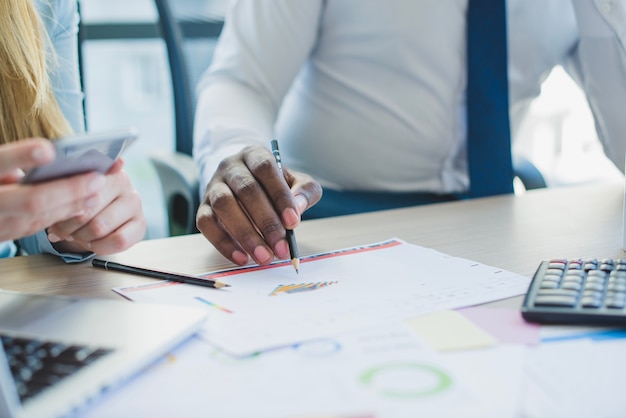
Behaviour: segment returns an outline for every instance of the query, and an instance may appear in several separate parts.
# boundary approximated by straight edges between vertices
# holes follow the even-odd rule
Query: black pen
[[[295,269],[298,274],[299,272],[299,257],[297,245],[295,237],[294,231],[290,229],[286,229],[286,237],[289,249],[291,260],[291,262]],[[277,165],[279,169],[283,174],[282,160],[280,154],[277,139],[272,139],[271,144],[272,154],[274,155]]]
[[[159,271],[117,263],[100,259],[93,259],[92,264],[95,267],[116,271],[139,275],[152,278],[172,281],[214,288],[218,289],[224,287],[229,287],[230,285],[220,282],[201,278],[196,276]]]

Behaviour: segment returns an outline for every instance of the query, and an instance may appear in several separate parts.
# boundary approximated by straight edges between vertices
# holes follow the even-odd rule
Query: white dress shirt
[[[465,152],[466,24],[467,0],[270,0],[235,0],[230,7],[212,64],[199,83],[194,138],[194,156],[201,172],[201,194],[220,161],[251,143],[269,146],[270,139],[278,137],[285,166],[312,174],[323,186],[341,190],[453,193],[466,191],[469,185]],[[623,170],[624,164],[626,118],[626,0],[509,0],[507,4],[511,127],[514,136],[531,100],[539,96],[541,85],[555,65],[562,64],[584,89],[596,118],[598,133],[609,157]]]

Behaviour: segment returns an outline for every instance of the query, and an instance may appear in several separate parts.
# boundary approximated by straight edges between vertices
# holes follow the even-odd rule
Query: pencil
[[[156,279],[167,280],[183,283],[190,284],[219,289],[223,287],[229,287],[230,285],[217,281],[206,279],[191,275],[159,271],[117,263],[100,259],[93,259],[92,264],[95,267],[102,268],[108,270],[116,271],[139,275]]]
[[[289,249],[290,254],[291,262],[296,272],[299,273],[299,257],[297,245],[294,231],[290,229],[286,229],[286,237]],[[280,154],[277,140],[273,139],[271,142],[272,153],[274,156],[278,167],[281,172],[284,175],[282,164],[282,160]]]

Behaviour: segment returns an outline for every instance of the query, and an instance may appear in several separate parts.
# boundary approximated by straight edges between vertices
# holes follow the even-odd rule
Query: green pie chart
[[[369,369],[359,376],[359,382],[380,396],[391,398],[398,398],[409,399],[422,398],[435,395],[443,392],[452,386],[452,378],[444,371],[434,366],[415,363],[393,363],[374,367]]]

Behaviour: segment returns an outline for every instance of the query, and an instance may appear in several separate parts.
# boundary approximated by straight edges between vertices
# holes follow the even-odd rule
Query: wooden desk
[[[470,259],[525,275],[531,276],[541,260],[556,257],[574,257],[619,258],[624,256],[622,245],[622,228],[624,189],[621,184],[536,190],[521,196],[505,196],[441,204],[304,222],[297,230],[300,253],[304,255],[379,241],[394,237],[456,256]],[[94,297],[119,298],[110,288],[138,284],[153,281],[142,277],[95,269],[88,263],[68,265],[48,254],[0,260],[0,288],[38,293],[65,294]],[[200,234],[140,242],[129,250],[108,258],[125,263],[187,273],[200,273],[232,266]],[[502,303],[519,305],[519,297]]]

